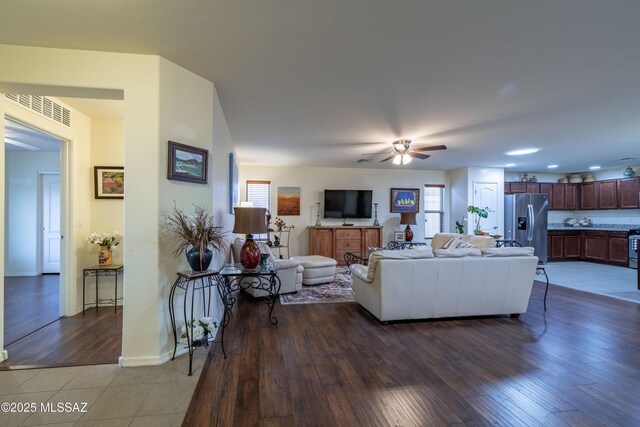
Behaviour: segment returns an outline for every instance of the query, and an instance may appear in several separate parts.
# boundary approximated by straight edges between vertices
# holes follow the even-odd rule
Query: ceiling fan
[[[420,159],[422,160],[427,159],[432,156],[426,154],[422,154],[419,152],[430,151],[445,150],[448,148],[444,145],[426,147],[421,147],[410,149],[411,140],[407,139],[401,139],[393,142],[393,155],[392,155],[380,161],[385,162],[393,159],[393,163],[397,165],[405,165],[411,162],[412,158]]]

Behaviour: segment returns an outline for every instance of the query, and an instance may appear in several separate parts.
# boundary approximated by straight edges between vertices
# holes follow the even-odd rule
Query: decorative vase
[[[203,271],[207,270],[212,260],[213,254],[212,250],[206,249],[202,255],[199,248],[194,247],[187,251],[186,256],[188,262],[193,272]]]
[[[241,249],[240,254],[240,262],[242,266],[246,269],[255,269],[260,262],[261,258],[261,253],[258,246],[253,239],[253,235],[249,234],[246,239]]]
[[[407,242],[411,242],[414,236],[414,234],[409,225],[407,225],[407,227],[405,229],[405,241]]]
[[[112,254],[108,246],[102,246],[100,247],[99,256],[99,266],[106,267],[111,266],[112,264]]]

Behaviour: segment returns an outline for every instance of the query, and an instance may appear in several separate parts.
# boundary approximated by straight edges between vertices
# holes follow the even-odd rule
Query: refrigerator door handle
[[[530,243],[533,239],[533,236],[535,224],[535,221],[533,211],[533,206],[532,204],[528,204],[528,213],[529,217],[528,222],[528,226],[527,239]]]

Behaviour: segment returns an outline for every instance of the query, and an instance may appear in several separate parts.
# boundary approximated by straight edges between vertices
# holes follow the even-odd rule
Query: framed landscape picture
[[[390,213],[397,213],[408,212],[417,213],[419,212],[420,198],[420,189],[415,189],[391,188]]]
[[[279,216],[300,216],[300,187],[277,187],[277,194],[278,205],[277,214]]]
[[[112,166],[94,166],[94,181],[95,199],[124,199],[124,167]]]
[[[168,150],[168,170],[167,179],[202,184],[207,184],[208,154],[208,150],[186,145],[171,141],[169,141]]]

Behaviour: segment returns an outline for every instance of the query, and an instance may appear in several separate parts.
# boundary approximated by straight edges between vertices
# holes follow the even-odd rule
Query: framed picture
[[[124,199],[124,167],[114,166],[94,166],[94,177],[95,199]]]
[[[230,202],[229,211],[230,214],[234,214],[234,207],[238,206],[239,196],[238,171],[238,167],[233,153],[229,153],[229,204]]]
[[[399,242],[404,242],[405,240],[405,232],[403,231],[398,231],[394,232],[394,241]]]
[[[168,148],[168,170],[167,179],[202,184],[207,184],[208,170],[208,150],[169,141]]]
[[[390,213],[398,213],[407,212],[418,213],[420,204],[420,189],[415,189],[391,188],[390,207]]]
[[[300,187],[277,187],[277,199],[278,203],[277,214],[279,216],[300,216]]]

